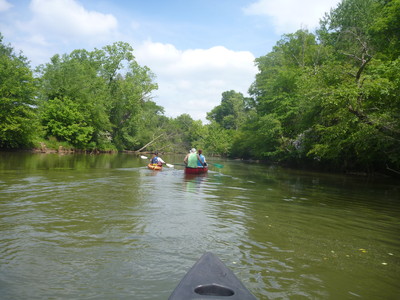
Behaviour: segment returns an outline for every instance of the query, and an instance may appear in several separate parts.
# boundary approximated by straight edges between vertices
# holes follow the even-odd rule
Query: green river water
[[[0,299],[166,299],[187,271],[205,251],[211,251],[217,255],[258,299],[400,299],[400,183],[391,179],[373,179],[297,171],[236,161],[208,160],[225,165],[221,170],[211,166],[207,176],[185,176],[181,165],[155,172],[146,168],[146,161],[133,154],[70,155],[20,153],[0,153]],[[182,163],[183,156],[162,156],[167,163]]]

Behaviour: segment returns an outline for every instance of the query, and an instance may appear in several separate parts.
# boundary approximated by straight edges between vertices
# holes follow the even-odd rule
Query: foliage
[[[338,170],[350,170],[354,169],[369,171],[391,169],[400,169],[400,136],[399,61],[399,33],[398,29],[399,11],[399,1],[355,0],[344,0],[321,21],[321,26],[315,35],[304,30],[300,30],[293,34],[285,34],[268,55],[256,59],[259,72],[249,91],[254,100],[255,116],[246,118],[246,122],[241,126],[234,138],[230,154],[236,156],[266,159],[285,162],[309,161]]]
[[[342,163],[347,168],[362,168],[366,170],[382,169],[389,164],[398,168],[399,157],[393,154],[393,150],[399,150],[400,132],[398,117],[400,105],[398,95],[399,88],[398,79],[392,76],[393,72],[397,68],[398,58],[392,60],[390,55],[382,55],[375,46],[377,42],[371,34],[371,29],[376,27],[377,22],[382,22],[382,11],[385,7],[383,3],[378,1],[365,1],[354,0],[342,2],[334,12],[326,19],[321,31],[321,40],[326,42],[328,46],[334,47],[337,53],[336,63],[342,65],[342,72],[337,72],[337,77],[342,79],[335,84],[328,85],[322,80],[318,80],[319,88],[324,87],[330,93],[325,97],[322,107],[322,121],[315,127],[321,135],[320,142],[315,144],[309,153],[315,153],[338,164]],[[333,43],[333,37],[337,38],[337,42]]]
[[[227,156],[230,152],[233,138],[232,134],[233,130],[228,130],[223,128],[222,126],[215,122],[211,122],[213,123],[206,125],[206,135],[204,139],[204,148],[209,155],[214,155],[218,154]]]
[[[35,95],[36,89],[33,76],[25,56],[15,54],[13,48],[4,44],[2,35],[0,33],[0,148],[24,148],[32,146],[32,142],[35,136],[36,112],[36,102]]]
[[[43,113],[42,122],[46,130],[46,136],[53,136],[58,139],[69,141],[72,145],[85,149],[97,148],[102,149],[115,147],[119,149],[132,149],[141,145],[137,137],[140,126],[142,108],[149,99],[151,92],[158,87],[153,81],[155,77],[147,67],[141,67],[134,59],[132,53],[133,49],[126,43],[119,42],[91,52],[84,50],[75,50],[71,54],[55,55],[48,64],[39,68],[41,84],[40,99]],[[56,108],[59,104],[61,111],[56,114]]]
[[[171,121],[173,128],[171,128],[170,133],[174,132],[174,136],[171,138],[176,146],[176,152],[184,151],[185,152],[194,147],[199,148],[204,148],[204,136],[206,135],[206,131],[201,121],[197,121],[192,119],[190,115],[186,114],[183,114]]]
[[[94,129],[86,123],[84,114],[80,109],[79,105],[68,98],[62,100],[55,98],[46,102],[43,109],[42,122],[44,124],[46,131],[46,138],[55,137],[60,140],[69,142],[72,145],[79,149],[86,149],[90,147],[89,145]]]
[[[222,97],[221,104],[215,107],[211,112],[207,113],[207,119],[211,121],[215,121],[225,129],[233,129],[237,130],[243,123],[246,115],[246,100],[242,93],[238,93],[233,90],[222,93]]]
[[[368,31],[372,38],[373,43],[375,48],[379,50],[379,56],[387,56],[386,59],[391,60],[396,59],[400,54],[400,0],[394,0],[390,1],[387,1],[386,0],[381,10],[378,3],[376,5],[378,9],[374,12],[378,14],[371,25],[368,29]]]

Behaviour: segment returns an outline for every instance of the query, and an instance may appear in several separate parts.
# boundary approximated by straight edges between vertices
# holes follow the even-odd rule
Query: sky
[[[32,68],[49,62],[51,57],[56,54],[68,54],[77,48],[92,51],[119,41],[128,42],[134,49],[133,55],[140,65],[149,67],[155,75],[159,88],[153,92],[153,101],[164,108],[166,117],[176,117],[187,112],[194,119],[206,122],[206,115],[216,106],[220,104],[223,92],[231,90],[243,93],[246,97],[250,86],[254,81],[258,70],[254,62],[256,58],[268,54],[284,34],[293,33],[300,29],[307,29],[312,32],[317,28],[320,19],[340,2],[339,0],[89,0],[0,0],[0,32],[3,36],[3,43],[10,44],[17,52],[21,51],[28,59]]]

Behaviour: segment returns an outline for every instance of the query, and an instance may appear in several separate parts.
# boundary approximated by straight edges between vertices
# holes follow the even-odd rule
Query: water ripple
[[[10,299],[166,299],[184,274],[205,251],[211,251],[218,255],[259,299],[343,299],[355,297],[375,299],[391,299],[400,292],[397,281],[400,243],[398,238],[400,214],[397,189],[391,186],[376,186],[375,192],[368,188],[360,189],[357,183],[346,183],[321,177],[284,173],[258,166],[246,166],[226,163],[221,173],[212,172],[202,177],[185,177],[181,169],[166,169],[161,172],[153,172],[144,167],[142,161],[128,157],[127,162],[117,163],[115,167],[28,170],[8,173],[1,178],[0,203],[0,275],[2,298]]]

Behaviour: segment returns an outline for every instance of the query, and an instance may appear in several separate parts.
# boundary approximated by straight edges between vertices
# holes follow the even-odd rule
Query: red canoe
[[[200,174],[207,173],[208,169],[207,165],[206,167],[202,167],[194,168],[185,167],[185,174]]]

